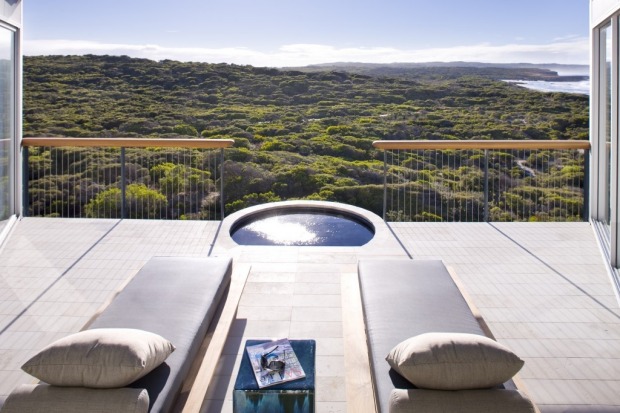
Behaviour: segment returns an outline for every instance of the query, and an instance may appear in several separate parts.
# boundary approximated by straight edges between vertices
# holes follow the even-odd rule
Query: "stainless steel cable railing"
[[[234,140],[172,139],[99,138],[23,138],[22,143],[23,149],[23,201],[25,215],[33,216],[64,217],[163,219],[200,219],[215,220],[224,218],[222,165],[224,160],[224,149],[233,145]]]
[[[484,140],[452,141],[425,141],[374,141],[373,146],[384,151],[384,185],[383,216],[386,221],[438,221],[461,222],[510,221],[562,221],[587,220],[589,163],[589,141],[549,141],[545,140],[519,141],[488,141]]]

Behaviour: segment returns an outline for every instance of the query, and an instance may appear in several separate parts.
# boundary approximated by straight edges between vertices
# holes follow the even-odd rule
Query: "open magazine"
[[[303,378],[306,376],[304,371],[288,339],[277,340],[246,347],[253,371],[258,384],[259,388],[267,387],[286,382]]]

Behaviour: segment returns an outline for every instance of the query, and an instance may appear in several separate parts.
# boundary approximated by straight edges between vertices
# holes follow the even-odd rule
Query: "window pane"
[[[15,120],[15,104],[14,87],[15,83],[14,56],[14,32],[3,27],[0,27],[0,231],[5,224],[7,219],[12,213],[13,182],[14,178],[13,176],[12,157],[14,140]]]
[[[601,160],[604,165],[604,176],[603,191],[604,199],[602,200],[605,207],[605,215],[603,220],[609,227],[611,214],[611,142],[612,120],[612,107],[611,103],[612,95],[612,60],[612,33],[611,26],[609,25],[601,29],[600,34],[600,82],[599,86],[601,99],[600,104],[602,115],[600,129],[603,133],[604,147]]]

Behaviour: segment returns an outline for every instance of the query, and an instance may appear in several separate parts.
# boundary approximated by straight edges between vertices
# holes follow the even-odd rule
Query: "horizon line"
[[[329,61],[318,63],[312,63],[304,65],[276,66],[267,66],[250,64],[234,63],[222,61],[213,61],[213,62],[193,60],[187,60],[175,58],[163,58],[159,59],[148,57],[131,56],[126,54],[100,53],[85,52],[83,53],[33,53],[35,54],[24,53],[23,57],[51,57],[58,56],[62,57],[77,56],[98,56],[125,57],[133,59],[142,59],[157,62],[168,61],[166,60],[187,63],[226,64],[240,66],[264,67],[273,68],[298,68],[328,66],[357,65],[373,65],[380,66],[403,65],[453,65],[460,64],[473,65],[477,67],[486,66],[513,66],[524,65],[537,67],[542,66],[569,66],[590,67],[590,64],[578,63],[560,63],[552,62],[536,63],[524,61],[517,61],[504,63],[498,62],[483,62],[475,60],[421,61],[400,61],[386,62],[364,61]]]

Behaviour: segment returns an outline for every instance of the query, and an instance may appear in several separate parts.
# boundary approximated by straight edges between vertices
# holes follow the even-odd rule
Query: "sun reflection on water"
[[[294,222],[289,222],[281,217],[276,216],[251,223],[245,227],[250,231],[254,232],[262,238],[266,239],[274,243],[282,245],[305,244],[311,244],[317,238],[317,234],[311,230],[309,226],[304,223]]]

